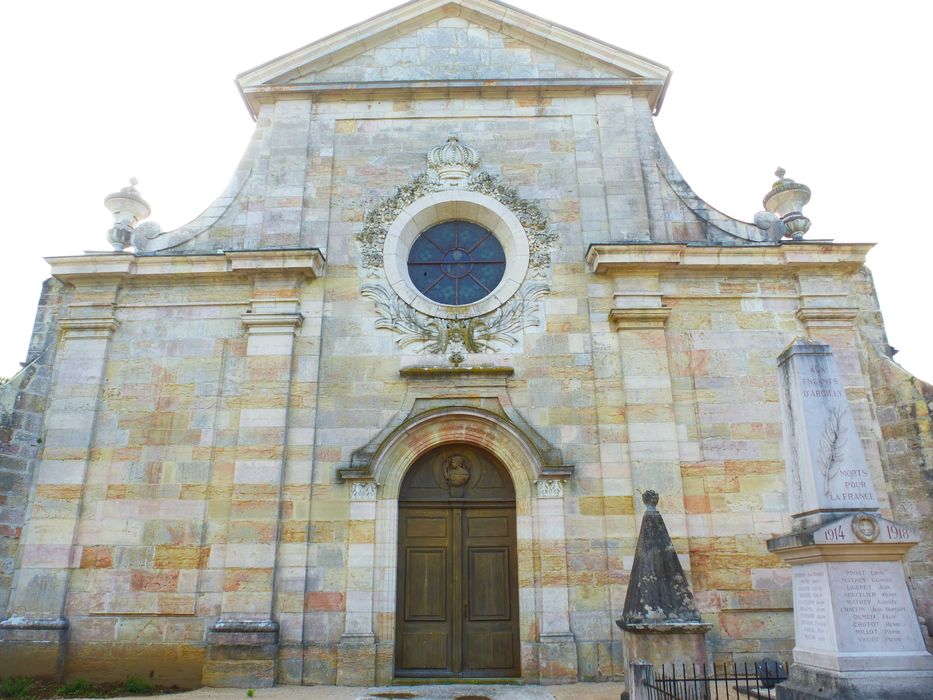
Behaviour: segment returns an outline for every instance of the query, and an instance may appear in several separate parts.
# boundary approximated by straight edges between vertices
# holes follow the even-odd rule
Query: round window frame
[[[450,319],[475,317],[488,313],[505,304],[519,289],[527,274],[530,258],[528,238],[518,218],[504,205],[490,196],[470,191],[448,190],[425,195],[402,209],[387,231],[383,249],[383,263],[388,283],[402,300],[417,310],[430,316]],[[479,225],[492,233],[503,247],[506,263],[502,279],[489,295],[471,304],[457,305],[445,305],[431,300],[416,289],[408,274],[408,256],[414,241],[431,226],[453,220],[467,221]]]

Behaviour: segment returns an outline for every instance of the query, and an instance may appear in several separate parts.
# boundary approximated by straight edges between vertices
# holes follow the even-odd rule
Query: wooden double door
[[[488,454],[471,447],[458,445],[439,448],[420,458],[407,475],[400,493],[397,602],[396,675],[400,677],[510,677],[520,675],[517,572],[514,490],[507,472]]]

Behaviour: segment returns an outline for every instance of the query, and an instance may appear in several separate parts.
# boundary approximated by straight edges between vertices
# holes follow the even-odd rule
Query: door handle
[[[469,616],[469,603],[468,599],[464,601],[463,606],[463,612],[464,618],[468,618]]]

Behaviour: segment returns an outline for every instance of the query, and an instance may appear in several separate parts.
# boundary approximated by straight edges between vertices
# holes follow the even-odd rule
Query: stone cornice
[[[592,92],[598,90],[623,90],[640,89],[656,92],[664,87],[664,82],[656,79],[632,78],[575,78],[571,79],[483,80],[397,81],[292,83],[285,85],[260,85],[242,89],[244,97],[254,110],[258,104],[279,99],[296,99],[314,96],[322,100],[331,98],[340,100],[409,99],[422,95],[439,95],[473,93],[487,95],[517,91],[526,92],[568,93]]]
[[[455,367],[445,366],[418,366],[404,367],[399,370],[400,376],[412,379],[430,379],[455,377],[459,378],[475,376],[482,377],[511,377],[514,373],[514,368],[509,366],[468,366]]]
[[[780,549],[772,546],[772,540],[768,542],[768,549],[786,563],[803,564],[821,562],[858,562],[881,561],[900,561],[916,542],[865,544],[867,543],[844,544],[815,544],[799,547],[791,547]]]
[[[784,269],[825,269],[830,271],[853,272],[864,266],[866,254],[875,244],[859,243],[835,243],[812,241],[803,241],[766,245],[721,246],[678,244],[592,244],[587,252],[586,260],[589,270],[598,274],[615,274],[632,270],[659,269],[699,271],[725,269],[738,269],[779,272]]]
[[[171,255],[135,255],[131,253],[92,253],[79,256],[50,257],[45,259],[50,264],[52,276],[66,283],[83,283],[102,280],[126,279],[136,277],[206,277],[227,275],[232,273],[249,275],[268,274],[295,274],[311,280],[323,274],[325,259],[318,249],[277,249],[275,250],[227,251],[213,254]]]

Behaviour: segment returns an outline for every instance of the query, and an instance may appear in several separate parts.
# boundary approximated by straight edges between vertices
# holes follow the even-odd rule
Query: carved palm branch
[[[818,456],[818,463],[824,482],[824,494],[828,495],[830,491],[830,483],[837,473],[842,464],[846,439],[846,425],[844,419],[844,411],[837,406],[827,418],[821,438]]]

